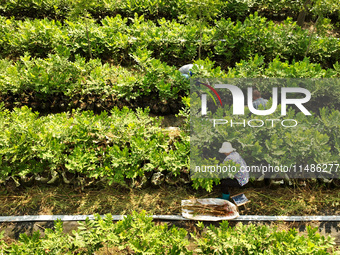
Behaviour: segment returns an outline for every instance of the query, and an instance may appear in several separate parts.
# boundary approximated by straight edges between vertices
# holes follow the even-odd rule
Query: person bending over
[[[236,173],[233,179],[229,178],[223,179],[221,180],[221,184],[222,198],[228,200],[230,199],[229,187],[241,187],[248,183],[249,179],[249,174],[246,170],[247,165],[243,158],[236,151],[232,146],[230,142],[224,142],[219,150],[219,153],[222,153],[226,155],[226,157],[223,162],[224,164],[228,161],[232,161],[241,166],[240,170]]]

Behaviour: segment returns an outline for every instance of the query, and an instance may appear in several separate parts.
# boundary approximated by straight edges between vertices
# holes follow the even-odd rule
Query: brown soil
[[[162,186],[158,188],[150,187],[142,190],[134,189],[129,189],[118,186],[113,186],[100,189],[92,188],[82,189],[64,185],[58,186],[40,186],[26,187],[11,189],[4,187],[0,187],[0,216],[15,215],[74,214],[92,214],[96,213],[103,214],[110,213],[114,215],[128,214],[134,211],[140,211],[145,210],[148,214],[161,215],[181,215],[181,199],[217,197],[221,195],[217,187],[213,192],[207,192],[203,190],[196,191],[189,186]],[[300,187],[296,188],[288,187],[281,187],[274,189],[267,186],[259,188],[251,187],[243,189],[233,189],[230,194],[236,194],[242,192],[252,201],[245,207],[240,207],[240,213],[246,215],[340,215],[340,188],[328,188],[320,186],[310,187]]]

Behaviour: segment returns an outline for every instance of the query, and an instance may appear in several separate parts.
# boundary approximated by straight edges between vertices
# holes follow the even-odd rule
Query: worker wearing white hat
[[[235,148],[233,148],[230,142],[224,142],[219,150],[219,153],[222,153],[226,155],[226,157],[223,162],[224,163],[231,160],[232,161],[241,166],[241,168],[239,172],[237,172],[233,179],[229,178],[221,180],[221,184],[222,198],[229,200],[230,195],[229,192],[229,187],[241,187],[248,183],[249,179],[249,174],[246,170],[246,163],[239,153],[237,153]]]

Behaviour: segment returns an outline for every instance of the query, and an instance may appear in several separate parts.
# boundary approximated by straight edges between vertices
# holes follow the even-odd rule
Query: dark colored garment
[[[238,181],[239,180],[235,179],[228,178],[226,179],[222,179],[221,182],[221,192],[225,194],[228,194],[229,192],[229,187],[233,187],[240,188],[241,186]]]

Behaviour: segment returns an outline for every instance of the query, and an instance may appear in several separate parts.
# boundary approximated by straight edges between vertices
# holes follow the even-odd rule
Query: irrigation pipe
[[[319,39],[323,39],[328,38],[326,39],[340,40],[340,38],[334,37],[324,37],[316,36],[313,38]],[[193,40],[181,39],[177,39],[177,42],[183,43],[188,41],[193,42],[200,42],[200,40]],[[159,41],[172,41],[176,42],[176,38],[175,40],[172,40],[164,38],[160,38]],[[129,40],[134,41],[136,41],[140,40],[139,38],[135,37],[129,37]],[[212,40],[210,41],[217,42],[225,42],[228,40],[224,39],[220,39],[218,40]],[[288,37],[293,37],[289,35],[288,35]],[[306,36],[307,38],[311,36]],[[260,39],[259,37],[256,39]],[[264,38],[266,38],[265,36]]]
[[[340,222],[340,216],[335,215],[333,216],[276,216],[254,215],[242,215],[230,221],[276,221],[299,222],[309,222],[313,221],[326,222]],[[87,218],[92,219],[96,218],[92,215],[28,215],[26,216],[0,216],[0,222],[29,222],[50,221],[54,221],[59,219],[62,221],[85,221]],[[170,220],[174,221],[191,220],[178,215],[154,215],[149,217],[151,217],[155,220]],[[113,215],[112,218],[115,222],[123,219],[126,215]],[[103,214],[101,217],[105,217]]]

